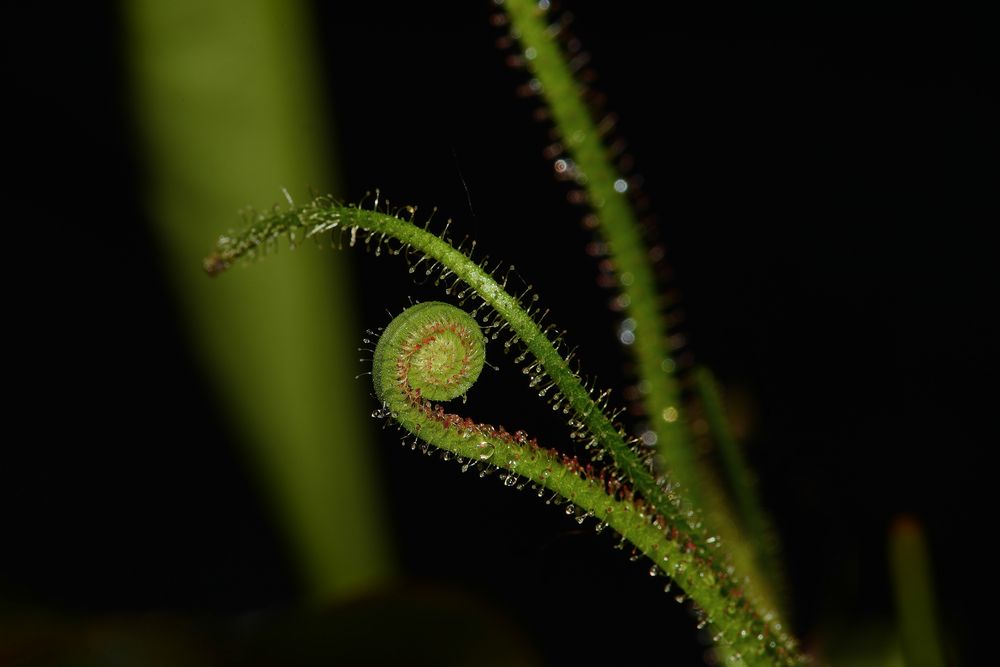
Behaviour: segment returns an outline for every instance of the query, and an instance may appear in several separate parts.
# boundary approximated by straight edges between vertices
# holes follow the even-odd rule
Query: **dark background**
[[[786,549],[798,631],[804,634],[849,616],[861,624],[891,615],[883,542],[892,516],[910,512],[926,522],[938,579],[941,615],[955,645],[969,642],[969,566],[984,559],[977,493],[986,484],[985,451],[996,442],[990,413],[995,377],[986,369],[995,249],[985,234],[995,223],[996,107],[988,95],[995,79],[995,51],[978,16],[893,6],[863,13],[842,9],[803,14],[712,6],[697,14],[630,2],[575,8],[574,32],[582,39],[644,177],[687,316],[683,328],[696,359],[710,366],[750,415],[747,448]],[[52,15],[37,6],[17,9],[5,26],[5,150],[6,299],[9,383],[0,591],[6,606],[84,612],[165,610],[239,612],[292,606],[300,594],[284,548],[192,355],[178,302],[168,290],[143,203],[144,165],[129,107],[118,14],[107,8],[69,6]],[[486,3],[457,3],[450,10],[316,5],[315,14],[347,199],[355,201],[377,186],[394,202],[438,208],[493,256],[515,263],[580,349],[585,369],[622,397],[624,356],[614,343],[616,315],[601,306],[614,295],[596,286],[597,264],[583,252],[590,237],[541,154],[548,128],[530,118],[537,103],[514,95],[526,75],[505,66]],[[552,663],[620,657],[620,644],[593,636],[587,619],[607,610],[600,633],[696,635],[685,610],[651,586],[642,563],[629,563],[606,536],[595,536],[539,502],[398,447],[396,433],[386,429],[379,455],[401,570],[413,579],[467,591],[514,619]],[[469,398],[468,413],[555,439],[561,430],[507,365]],[[363,326],[382,326],[410,298],[440,298],[435,290],[412,285],[401,262],[354,253],[349,256],[364,294]],[[699,655],[696,641],[673,642],[672,655]]]

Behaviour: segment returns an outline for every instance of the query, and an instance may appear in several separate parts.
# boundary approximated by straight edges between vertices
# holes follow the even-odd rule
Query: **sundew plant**
[[[577,525],[615,536],[613,543],[647,566],[651,584],[668,592],[663,601],[687,605],[697,627],[714,647],[713,659],[733,665],[802,665],[811,660],[789,626],[788,592],[777,538],[727,416],[723,398],[710,370],[682,357],[676,304],[664,289],[664,252],[653,225],[642,220],[645,199],[613,117],[592,84],[589,57],[569,28],[569,13],[553,11],[548,2],[502,0],[493,16],[502,57],[524,77],[520,93],[537,99],[536,117],[551,130],[552,141],[544,150],[557,176],[569,184],[569,200],[585,209],[583,224],[595,234],[589,249],[599,262],[602,282],[614,291],[613,303],[619,317],[618,338],[630,357],[636,390],[624,399],[614,396],[588,369],[588,358],[573,346],[573,332],[559,328],[559,310],[571,302],[560,295],[539,294],[510,258],[497,259],[471,237],[460,218],[446,219],[431,214],[423,202],[399,205],[375,189],[362,201],[347,204],[328,196],[286,202],[269,211],[250,214],[244,226],[221,236],[203,266],[214,277],[242,262],[265,256],[283,245],[311,253],[311,246],[357,249],[404,264],[415,281],[436,287],[437,299],[414,303],[384,323],[370,324],[361,348],[368,359],[375,418],[400,430],[404,446],[455,464],[462,472],[493,478],[515,491],[538,495],[540,505],[558,505]],[[508,422],[484,423],[463,411],[464,399],[486,368],[513,370],[566,428],[562,440],[541,439],[514,414]],[[920,552],[919,530],[902,529],[901,549]],[[931,631],[922,650],[937,665],[941,650]],[[693,433],[694,416],[708,433]],[[712,444],[709,455],[698,444],[707,438]],[[926,600],[908,606],[912,611],[927,608]],[[908,582],[926,579],[924,567]]]

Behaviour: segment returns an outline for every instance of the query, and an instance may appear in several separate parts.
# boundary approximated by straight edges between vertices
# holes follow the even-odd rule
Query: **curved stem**
[[[393,215],[336,204],[323,197],[303,207],[262,217],[239,234],[220,238],[216,251],[205,260],[205,268],[211,275],[223,271],[239,258],[254,255],[285,235],[292,240],[337,230],[354,246],[360,240],[379,254],[388,238],[398,240],[403,246],[385,248],[391,255],[415,250],[434,262],[446,272],[470,286],[482,301],[494,309],[556,387],[577,418],[598,444],[612,455],[616,469],[613,479],[616,483],[627,481],[639,496],[627,509],[593,481],[580,485],[579,475],[552,455],[525,447],[500,431],[471,425],[461,418],[388,392],[383,399],[403,427],[430,443],[471,459],[479,455],[481,441],[492,447],[491,462],[558,492],[593,513],[614,516],[606,521],[659,564],[663,554],[679,557],[680,571],[667,573],[677,576],[678,582],[706,614],[706,622],[723,629],[719,639],[733,643],[749,664],[800,664],[794,641],[782,628],[773,612],[765,611],[745,591],[745,582],[736,576],[716,538],[707,534],[696,512],[687,506],[665,480],[659,482],[587,390],[531,316],[483,268],[444,239]],[[457,425],[464,426],[466,435],[451,431]]]
[[[680,509],[680,497],[665,485],[661,486],[640,457],[629,445],[620,429],[607,417],[576,374],[559,354],[535,321],[521,306],[518,300],[503,290],[490,274],[445,240],[395,216],[354,207],[339,206],[322,199],[299,209],[264,217],[237,237],[222,237],[215,253],[206,260],[205,267],[211,273],[220,272],[239,257],[256,252],[260,247],[281,236],[310,236],[338,228],[349,235],[350,243],[355,244],[360,230],[368,242],[375,236],[380,244],[386,237],[394,238],[439,263],[472,288],[481,299],[498,313],[562,394],[578,419],[601,447],[610,453],[618,469],[656,510],[673,515],[671,520],[701,546],[706,542],[701,533]]]

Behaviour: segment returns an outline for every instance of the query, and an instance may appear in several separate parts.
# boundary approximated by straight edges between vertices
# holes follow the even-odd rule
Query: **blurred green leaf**
[[[201,259],[214,236],[238,224],[237,209],[241,204],[267,206],[282,199],[281,186],[302,198],[310,186],[327,191],[336,180],[322,151],[328,145],[309,24],[301,3],[267,0],[203,2],[142,0],[123,4],[130,41],[138,123],[149,156],[149,203],[161,240],[166,263],[209,375],[247,443],[287,533],[311,594],[323,598],[364,588],[384,578],[390,570],[363,399],[366,385],[350,381],[358,372],[355,352],[361,330],[351,315],[353,289],[342,288],[348,278],[339,258],[309,249],[298,257],[276,256],[250,271],[210,282],[201,269]]]
[[[892,579],[899,633],[907,666],[912,667],[942,667],[946,664],[944,647],[938,625],[931,564],[929,551],[922,525],[914,516],[902,515],[895,520],[889,532],[889,568]]]

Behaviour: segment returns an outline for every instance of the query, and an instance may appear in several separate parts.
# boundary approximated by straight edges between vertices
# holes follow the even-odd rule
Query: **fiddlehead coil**
[[[462,310],[441,302],[427,302],[410,307],[393,319],[380,338],[373,357],[373,383],[377,397],[388,405],[394,402],[395,394],[400,392],[412,402],[422,399],[441,401],[451,400],[464,394],[478,378],[485,360],[485,343],[477,322]]]

